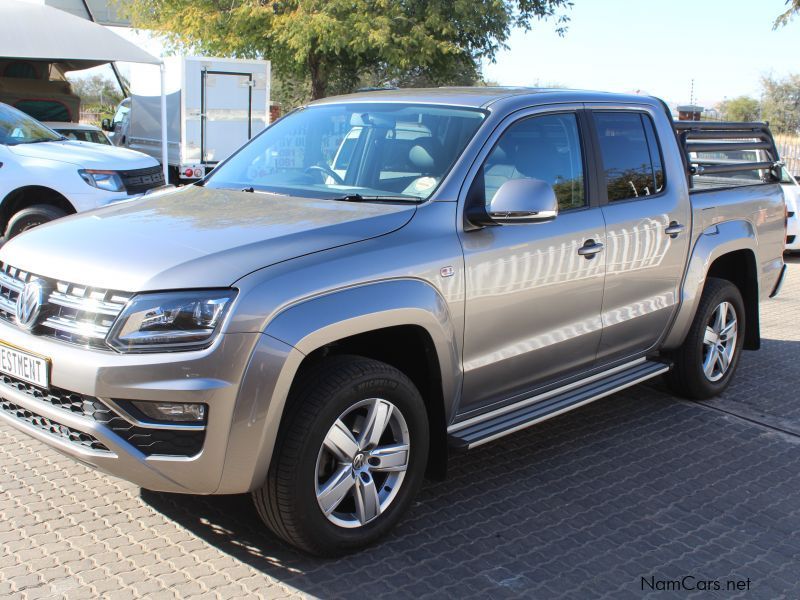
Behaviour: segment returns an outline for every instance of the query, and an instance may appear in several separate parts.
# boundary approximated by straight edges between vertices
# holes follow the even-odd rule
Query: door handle
[[[592,259],[598,253],[602,251],[604,247],[602,243],[596,242],[590,239],[585,242],[583,246],[578,249],[578,254],[585,257],[587,259]]]
[[[665,229],[665,234],[669,235],[673,239],[677,237],[684,229],[684,225],[680,224],[676,221],[671,221],[669,225]]]

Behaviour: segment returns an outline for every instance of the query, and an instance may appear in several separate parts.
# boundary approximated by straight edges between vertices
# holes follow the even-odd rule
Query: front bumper
[[[50,390],[43,390],[8,377],[0,377],[0,420],[36,438],[79,461],[152,490],[189,493],[214,493],[220,488],[229,440],[236,435],[232,428],[236,415],[237,397],[251,354],[263,335],[246,333],[221,335],[210,349],[196,352],[128,355],[88,349],[27,333],[4,321],[0,321],[0,341],[51,359]],[[121,408],[118,399],[182,402],[203,402],[209,406],[206,430],[171,433],[151,424],[138,422]],[[255,453],[235,467],[252,479],[256,460]]]

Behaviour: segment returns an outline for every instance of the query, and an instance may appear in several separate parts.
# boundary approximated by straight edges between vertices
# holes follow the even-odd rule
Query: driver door
[[[512,123],[499,135],[475,177],[483,179],[484,200],[487,204],[506,181],[526,177],[540,179],[552,185],[559,202],[559,214],[552,222],[491,226],[462,232],[466,274],[466,292],[463,390],[460,411],[463,415],[527,392],[548,382],[593,366],[602,332],[601,312],[605,271],[605,226],[601,210],[589,193],[579,108],[554,112],[535,112]]]

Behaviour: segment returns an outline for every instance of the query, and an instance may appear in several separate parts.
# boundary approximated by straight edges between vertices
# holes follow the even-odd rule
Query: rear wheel
[[[674,365],[667,378],[671,388],[680,395],[692,399],[707,399],[722,393],[730,383],[738,363],[744,339],[745,329],[745,312],[742,297],[737,287],[727,280],[708,278],[692,326],[682,346],[673,353]]]
[[[43,204],[28,207],[19,211],[12,216],[9,221],[5,233],[5,240],[8,240],[25,231],[37,226],[62,217],[68,214],[62,209],[51,205]]]
[[[325,359],[323,363],[302,374],[303,384],[291,394],[265,485],[253,494],[258,512],[266,524],[284,540],[312,554],[331,556],[355,551],[377,540],[396,524],[415,496],[423,479],[429,444],[428,423],[423,400],[411,381],[397,369],[378,361],[354,356],[339,356]]]

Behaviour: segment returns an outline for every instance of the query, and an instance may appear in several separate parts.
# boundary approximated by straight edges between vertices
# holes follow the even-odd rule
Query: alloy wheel
[[[329,521],[341,527],[350,528],[360,527],[372,521],[385,512],[396,496],[404,480],[409,463],[410,441],[408,426],[400,410],[386,399],[370,398],[354,404],[339,416],[326,434],[318,454],[316,465],[316,496],[320,508]]]
[[[706,327],[703,342],[703,359],[702,368],[707,379],[713,382],[719,381],[728,371],[735,352],[738,333],[738,322],[735,310],[731,303],[724,301],[719,304],[713,312]]]

